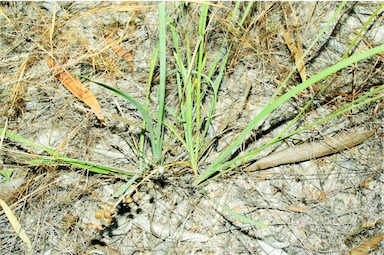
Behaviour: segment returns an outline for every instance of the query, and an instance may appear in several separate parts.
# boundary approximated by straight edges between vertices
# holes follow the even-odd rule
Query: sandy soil
[[[128,176],[99,174],[67,165],[31,165],[32,155],[47,155],[43,151],[6,137],[2,138],[0,145],[0,197],[10,206],[32,244],[33,252],[29,252],[26,245],[15,232],[4,212],[0,210],[0,254],[285,254],[365,254],[367,247],[353,250],[359,245],[371,244],[371,254],[383,254],[383,208],[384,200],[383,169],[384,143],[382,138],[384,126],[383,103],[381,99],[350,111],[332,120],[314,127],[262,152],[255,160],[275,151],[328,136],[372,130],[374,134],[358,146],[328,156],[253,172],[240,168],[209,182],[205,187],[206,194],[192,185],[194,178],[192,171],[179,165],[168,168],[162,173],[147,172],[141,178],[143,184],[131,186],[131,195],[120,199],[113,196],[116,190],[127,182]],[[134,149],[138,141],[142,119],[134,106],[90,82],[83,82],[97,97],[106,119],[106,126],[102,125],[89,108],[66,89],[53,74],[47,64],[47,57],[54,57],[72,74],[82,74],[122,89],[141,102],[145,102],[150,61],[158,40],[157,3],[75,2],[1,2],[0,7],[1,36],[0,41],[0,127],[39,144],[55,149],[65,156],[135,172],[140,162]],[[234,45],[220,90],[216,113],[208,138],[215,138],[208,151],[198,164],[203,171],[265,105],[294,65],[294,60],[278,25],[284,24],[293,38],[300,42],[305,50],[338,7],[338,3],[326,2],[291,3],[269,2],[256,2],[241,34],[231,34]],[[292,99],[274,112],[254,130],[239,152],[246,151],[264,144],[285,127],[312,97],[314,102],[290,129],[296,129],[323,117],[383,83],[383,54],[362,61],[331,76],[324,91],[319,91],[316,86]],[[309,77],[338,61],[378,4],[365,2],[350,2],[305,59],[305,66]],[[206,46],[211,58],[219,54],[230,11],[235,7],[233,2],[218,3],[229,8],[211,6]],[[178,29],[196,32],[199,12],[198,4],[169,3],[167,7]],[[354,48],[353,53],[384,43],[383,11],[381,11]],[[169,149],[164,164],[189,160],[188,156],[174,137],[167,133],[164,140]],[[167,107],[177,107],[176,78],[170,74],[167,80]],[[266,226],[256,226],[240,220],[227,212],[226,207]],[[152,109],[156,109],[158,74],[156,69],[150,101]],[[175,68],[172,44],[169,37],[168,70]],[[297,72],[289,82],[288,88],[301,83],[301,75]],[[113,40],[121,51],[111,47],[106,38]],[[182,11],[186,19],[179,19]],[[239,10],[245,11],[245,2]],[[376,248],[373,240],[379,240]],[[8,180],[6,172],[12,173]]]

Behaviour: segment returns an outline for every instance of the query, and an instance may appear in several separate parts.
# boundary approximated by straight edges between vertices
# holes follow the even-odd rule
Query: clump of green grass
[[[190,46],[190,35],[186,33],[184,49],[180,44],[180,34],[175,27],[172,19],[167,19],[164,4],[159,4],[159,51],[155,51],[154,59],[160,54],[160,84],[157,91],[159,96],[156,134],[146,108],[142,107],[136,102],[120,91],[117,94],[134,103],[142,114],[149,134],[154,157],[153,163],[159,162],[157,157],[162,153],[161,140],[166,132],[170,132],[175,135],[188,153],[190,165],[194,174],[198,175],[192,185],[199,186],[214,176],[216,178],[250,161],[259,153],[269,147],[289,137],[351,110],[383,97],[377,93],[383,90],[383,85],[377,88],[351,102],[325,117],[317,121],[288,134],[286,132],[312,102],[308,103],[295,119],[276,136],[264,145],[245,154],[227,161],[233,152],[239,149],[239,147],[257,125],[285,102],[314,84],[325,79],[350,65],[379,53],[384,50],[384,45],[376,47],[347,58],[346,57],[356,40],[354,40],[341,61],[324,70],[279,96],[293,74],[297,70],[297,66],[293,67],[291,71],[280,87],[276,90],[270,101],[264,108],[236,137],[205,170],[200,169],[201,162],[199,160],[208,140],[207,133],[214,115],[218,98],[218,94],[232,46],[232,44],[229,45],[224,58],[218,54],[209,69],[207,62],[206,34],[209,4],[201,4],[199,12],[200,17],[195,47]],[[164,92],[165,88],[166,58],[166,22],[170,30],[174,50],[173,55],[175,59],[176,69],[169,72],[176,76],[178,92],[178,109],[168,109],[169,115],[173,116],[181,130],[175,128],[164,119],[165,101]],[[304,54],[299,62],[305,58],[330,25],[340,13],[347,2],[343,2],[335,12],[333,16],[319,33]],[[235,7],[230,22],[232,26],[237,26],[237,30],[241,29],[242,24],[249,13],[252,3],[249,3],[239,21],[234,16],[238,11],[240,3],[238,2]],[[209,87],[213,92],[212,96],[208,98],[210,107],[207,114],[203,115],[202,108],[203,100],[207,100],[206,92]],[[97,82],[95,82],[113,91],[117,92],[116,88]],[[241,218],[228,208],[224,207],[234,217]],[[227,41],[223,42],[220,51],[224,51]],[[150,70],[155,69],[153,61]],[[147,84],[151,85],[151,75]],[[251,222],[253,224],[260,225],[260,223]],[[214,73],[218,73],[214,80]]]
[[[201,4],[200,8],[197,38],[194,48],[189,44],[190,35],[186,34],[185,52],[183,52],[179,40],[180,36],[171,19],[167,19],[164,4],[159,4],[159,48],[155,50],[154,59],[160,54],[159,66],[160,70],[160,83],[158,87],[158,112],[156,121],[157,125],[153,125],[147,108],[141,105],[127,94],[111,86],[95,81],[94,82],[105,87],[121,96],[135,105],[142,115],[148,132],[153,156],[152,164],[157,164],[162,150],[162,140],[165,132],[171,132],[177,137],[188,153],[190,164],[195,175],[199,175],[193,183],[197,186],[204,182],[214,175],[219,176],[247,162],[252,159],[263,150],[289,137],[342,114],[348,111],[377,99],[382,96],[375,96],[383,87],[377,88],[320,120],[288,134],[284,134],[295,120],[278,135],[262,146],[239,157],[226,161],[248,136],[257,125],[285,102],[314,84],[323,80],[342,69],[354,63],[379,53],[384,50],[383,44],[371,49],[345,59],[345,57],[358,39],[354,40],[341,61],[315,75],[282,95],[278,96],[298,67],[293,67],[289,75],[275,92],[270,101],[264,108],[243,130],[217,158],[203,172],[199,167],[201,153],[207,139],[206,135],[215,112],[215,108],[218,98],[218,93],[232,45],[229,46],[223,59],[219,53],[213,63],[207,68],[206,30],[209,4]],[[176,76],[178,91],[178,109],[169,109],[169,113],[181,124],[181,131],[175,129],[164,119],[165,107],[166,103],[164,94],[165,88],[166,66],[166,23],[171,31],[176,69],[169,72]],[[235,17],[241,3],[237,2],[234,8],[230,22],[238,31],[249,14],[252,4],[248,3],[239,21]],[[347,2],[343,2],[335,12],[333,16],[319,33],[301,58],[303,60],[344,7]],[[201,108],[208,86],[213,92],[213,96],[209,98],[210,109],[204,117]],[[150,71],[154,70],[155,62],[152,61]],[[221,47],[222,52],[227,45],[225,41]],[[218,73],[215,80],[213,78],[214,72]],[[151,85],[151,72],[148,84]],[[81,77],[91,80],[85,76]],[[361,29],[366,29],[367,25]]]
[[[177,142],[184,148],[188,156],[188,164],[195,175],[193,186],[202,187],[208,180],[219,177],[255,158],[257,154],[269,147],[293,135],[309,129],[353,109],[360,107],[383,97],[384,84],[363,95],[321,119],[291,132],[287,132],[298,119],[313,102],[308,102],[298,115],[277,135],[263,145],[240,156],[232,157],[234,151],[239,150],[241,145],[257,125],[285,103],[296,95],[318,82],[323,81],[323,88],[327,82],[327,78],[350,65],[384,51],[384,44],[348,57],[349,53],[371,21],[379,12],[383,5],[379,6],[377,10],[367,22],[353,41],[341,60],[284,93],[281,93],[296,70],[297,66],[292,67],[291,71],[279,88],[275,92],[268,103],[258,115],[254,117],[205,170],[201,168],[204,162],[200,161],[202,155],[210,144],[210,140],[207,136],[214,117],[220,89],[233,45],[233,40],[229,37],[233,31],[238,32],[242,30],[242,26],[249,16],[253,3],[248,2],[239,16],[241,2],[237,2],[231,13],[221,47],[211,63],[208,62],[210,52],[207,47],[209,25],[212,18],[209,14],[211,3],[199,3],[198,13],[199,17],[197,32],[191,31],[180,31],[171,18],[164,3],[158,4],[159,22],[159,41],[152,58],[148,79],[147,99],[144,105],[122,90],[83,75],[77,76],[95,83],[113,92],[133,104],[138,109],[143,119],[142,128],[146,132],[141,134],[139,144],[140,158],[138,170],[123,187],[116,192],[116,196],[123,195],[130,185],[154,166],[160,174],[167,156],[164,147],[164,140],[166,136],[176,138]],[[111,173],[127,174],[115,169],[92,165],[62,156],[50,149],[45,148],[52,156],[35,158],[33,162],[42,164],[62,162],[101,173]],[[153,113],[149,109],[149,95],[152,88],[152,77],[158,64],[160,72],[160,81],[157,87],[157,112]],[[177,90],[177,101],[174,108],[169,105],[165,94],[167,77],[172,76],[176,78]],[[343,2],[316,37],[305,52],[299,62],[305,58],[313,47],[344,8],[347,2]],[[8,132],[6,135],[23,143],[32,143]],[[180,3],[175,3],[176,8],[180,8],[180,19],[186,18]],[[170,69],[167,65],[168,58],[174,58],[174,69]],[[240,217],[224,206],[223,208],[236,217]],[[209,106],[207,111],[202,108],[203,103]],[[150,152],[145,148],[148,143],[150,147]],[[169,54],[170,49],[175,49]],[[194,45],[189,41],[195,41]]]

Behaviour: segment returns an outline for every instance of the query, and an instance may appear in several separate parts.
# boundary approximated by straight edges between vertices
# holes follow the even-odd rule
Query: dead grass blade
[[[285,209],[290,211],[295,212],[301,213],[305,211],[305,208],[301,206],[297,206],[292,205],[288,206],[285,206]]]
[[[8,206],[1,198],[0,200],[0,204],[4,211],[4,212],[12,226],[12,227],[16,233],[17,233],[20,238],[26,245],[30,254],[32,251],[32,245],[29,239],[21,225],[11,209]]]
[[[280,26],[281,31],[285,41],[293,57],[302,81],[303,82],[307,80],[307,76],[306,69],[304,63],[304,59],[300,61],[303,55],[300,33],[299,28],[295,29],[296,37],[297,38],[293,38],[289,35],[291,34],[291,30],[287,31],[282,27],[284,26]],[[294,20],[296,24],[293,26],[298,27],[299,23],[295,12],[290,2],[289,3],[290,9]],[[289,21],[284,7],[284,14],[287,25],[288,30],[290,26],[288,23]]]
[[[13,23],[8,17],[5,13],[2,7],[0,7],[0,15],[1,13],[3,17],[11,24],[13,24]]]
[[[55,62],[52,58],[48,58],[47,62],[49,67],[51,68],[53,73],[62,84],[74,95],[85,103],[94,111],[96,116],[104,126],[106,123],[104,117],[101,113],[101,108],[96,98],[93,93],[84,86],[79,80],[68,73],[64,68],[59,66],[60,65],[53,63]]]
[[[5,122],[4,127],[1,133],[0,138],[0,150],[1,150],[3,143],[4,139],[8,124],[8,117]]]
[[[291,147],[286,149],[281,150],[271,154],[259,160],[245,169],[248,171],[252,171],[261,170],[285,164],[295,163],[329,155],[333,154],[345,149],[353,147],[363,142],[370,137],[373,133],[373,131],[368,131],[364,132],[357,132],[350,134],[337,135],[333,137],[328,137],[320,141],[313,142]]]
[[[307,80],[307,74],[303,59],[301,62],[300,60],[303,54],[301,48],[300,48],[294,44],[293,40],[290,36],[288,32],[284,30],[284,29],[281,25],[280,28],[285,41],[290,51],[294,58],[296,64],[298,68],[297,69],[299,72],[301,79],[303,82]]]
[[[364,243],[353,248],[347,255],[366,255],[370,253],[372,251],[376,249],[377,249],[377,245],[384,239],[384,234],[380,234],[373,237],[371,238]]]

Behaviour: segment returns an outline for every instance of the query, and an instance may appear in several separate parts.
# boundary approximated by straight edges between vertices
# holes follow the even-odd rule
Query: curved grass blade
[[[156,141],[153,124],[149,114],[142,104],[125,92],[115,87],[106,84],[101,82],[96,81],[86,76],[82,75],[77,75],[77,76],[92,82],[114,92],[114,93],[132,103],[139,111],[146,123],[147,128],[149,135],[154,161],[157,161],[159,155],[156,149],[157,148]]]
[[[3,132],[5,136],[28,146],[31,146],[35,148],[40,150],[44,150],[53,156],[46,156],[36,155],[28,153],[12,151],[13,154],[23,158],[27,158],[25,164],[36,165],[47,165],[68,164],[72,165],[81,169],[84,169],[93,172],[103,174],[133,175],[133,173],[124,170],[101,165],[85,161],[74,159],[64,156],[60,154],[56,151],[51,148],[41,145],[29,140],[19,136],[9,131],[4,131],[4,129],[0,128],[0,132]]]

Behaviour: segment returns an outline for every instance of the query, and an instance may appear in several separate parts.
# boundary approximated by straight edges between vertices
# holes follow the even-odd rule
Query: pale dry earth
[[[348,112],[337,118],[288,139],[277,147],[267,148],[257,159],[274,151],[328,136],[372,130],[374,134],[361,144],[332,155],[299,163],[280,166],[261,171],[246,172],[241,167],[223,177],[212,180],[206,187],[207,195],[203,195],[191,184],[195,178],[190,170],[179,166],[168,168],[162,174],[156,173],[135,191],[129,204],[118,203],[116,215],[109,226],[95,216],[98,210],[109,213],[118,200],[112,195],[128,178],[93,173],[68,166],[32,166],[20,153],[44,154],[44,150],[38,150],[5,137],[0,147],[0,167],[13,173],[8,182],[0,175],[0,198],[7,202],[19,220],[33,246],[33,254],[309,254],[346,254],[355,247],[383,233],[383,170],[384,142],[382,138],[384,126],[383,102],[378,100]],[[135,172],[139,161],[133,149],[141,129],[120,121],[117,115],[141,126],[141,118],[134,106],[90,82],[83,81],[99,100],[108,125],[102,126],[93,113],[55,78],[45,60],[51,54],[72,73],[80,73],[122,89],[141,102],[145,102],[149,66],[158,38],[157,3],[77,2],[1,2],[0,120],[1,127],[37,143],[50,147],[67,156]],[[295,64],[279,28],[279,24],[285,24],[284,11],[288,12],[292,35],[297,36],[299,30],[304,50],[310,44],[338,6],[338,2],[308,2],[292,3],[297,19],[297,25],[288,4],[277,2],[259,2],[254,4],[251,17],[246,23],[248,30],[234,39],[235,43],[221,87],[214,121],[208,137],[217,139],[199,164],[202,172],[261,109]],[[274,112],[255,130],[241,150],[256,148],[271,139],[294,117],[311,97],[315,97],[314,104],[290,130],[294,130],[322,117],[383,83],[383,54],[362,61],[331,76],[327,89],[317,94],[315,88],[299,95]],[[305,63],[310,77],[339,60],[350,43],[379,4],[371,2],[350,2],[310,53]],[[208,32],[206,46],[212,58],[219,54],[228,15],[228,9],[213,6],[210,10],[211,23]],[[5,214],[0,211],[0,254],[28,254],[26,246],[14,231]],[[180,8],[168,2],[167,9],[177,25],[193,31],[197,29],[199,4],[191,3]],[[383,10],[355,46],[354,53],[384,43]],[[168,133],[164,139],[171,148],[164,164],[188,160],[187,152]],[[171,76],[167,80],[167,105],[172,108],[176,106],[177,98],[176,78]],[[128,60],[112,50],[104,40],[108,35],[133,56]],[[266,223],[266,227],[255,226],[235,218],[215,202],[255,221]],[[152,109],[156,111],[156,74],[150,100]],[[168,69],[174,68],[173,48],[169,46]],[[370,254],[384,254],[384,245],[382,241]],[[301,82],[298,72],[288,85],[294,86]],[[102,232],[88,228],[90,224],[106,226]],[[182,9],[186,14],[186,20],[176,19]],[[219,3],[233,9],[234,2]]]

